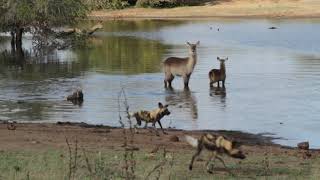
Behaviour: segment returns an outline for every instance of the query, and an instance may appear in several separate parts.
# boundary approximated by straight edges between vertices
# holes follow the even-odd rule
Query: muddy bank
[[[82,149],[83,148],[94,151],[107,149],[108,150],[123,150],[124,134],[123,129],[114,127],[95,125],[89,125],[85,123],[79,123],[59,122],[55,124],[43,123],[19,123],[14,126],[16,126],[15,130],[8,130],[7,123],[0,123],[0,150],[11,150],[15,151],[26,150],[45,151],[49,149],[66,149],[66,138],[68,138],[70,142],[77,140]],[[285,147],[272,143],[272,138],[264,136],[260,134],[252,134],[235,131],[215,131],[207,130],[189,131],[173,129],[165,129],[169,133],[165,135],[161,133],[159,137],[150,129],[138,129],[138,134],[135,134],[133,139],[135,146],[142,150],[148,151],[156,147],[164,147],[169,150],[175,152],[194,151],[184,140],[184,135],[190,135],[198,137],[205,132],[218,133],[226,136],[243,143],[243,149],[248,153],[262,153],[268,150],[268,152],[279,154],[290,154],[303,157],[306,156],[306,152],[293,148]],[[318,150],[313,150],[310,153],[320,154]],[[125,131],[129,134],[129,130]]]
[[[121,10],[105,10],[92,12],[89,16],[92,19],[117,19],[144,18],[148,19],[157,18],[192,18],[227,17],[258,18],[305,18],[320,17],[320,1],[312,0],[276,0],[278,1],[270,0],[263,1],[257,0],[245,0],[231,1],[223,0],[218,3],[208,3],[207,5],[199,6],[192,6],[162,9],[144,8],[132,8]]]

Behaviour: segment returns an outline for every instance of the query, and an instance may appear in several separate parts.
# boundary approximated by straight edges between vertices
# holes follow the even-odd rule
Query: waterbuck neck
[[[194,67],[197,61],[197,54],[195,53],[191,53],[193,54],[189,54],[188,60],[188,64],[192,66],[193,67]]]
[[[225,74],[226,70],[225,68],[225,64],[224,63],[220,63],[220,69],[221,73]]]

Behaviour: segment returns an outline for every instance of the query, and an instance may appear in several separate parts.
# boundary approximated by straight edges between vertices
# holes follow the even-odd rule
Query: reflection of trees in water
[[[121,20],[107,21],[103,22],[103,28],[105,32],[112,32],[141,31],[157,31],[161,29],[161,28],[170,27],[174,27],[188,23],[188,21],[176,20],[160,20],[162,19],[155,20],[151,20],[142,19],[138,20]],[[88,27],[92,27],[96,22],[97,21],[84,21],[79,24],[80,28]]]
[[[197,102],[196,98],[189,89],[179,90],[174,90],[173,88],[169,88],[165,91],[167,91],[165,99],[168,105],[169,104],[171,106],[175,106],[179,108],[189,109],[191,114],[192,119],[196,120],[198,117],[198,113]]]
[[[170,46],[162,44],[158,41],[148,40],[130,37],[118,37],[109,36],[105,37],[100,37],[100,39],[94,38],[90,39],[91,48],[74,50],[78,56],[80,63],[88,61],[90,68],[94,68],[94,69],[108,73],[112,72],[117,73],[131,74],[144,73],[159,72],[161,68],[162,57],[165,52]]]

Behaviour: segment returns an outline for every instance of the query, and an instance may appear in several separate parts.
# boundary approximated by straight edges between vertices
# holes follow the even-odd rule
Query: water
[[[10,40],[5,37],[0,40],[0,102],[0,119],[9,120],[40,122],[73,121],[119,126],[117,96],[121,88],[125,89],[131,111],[156,108],[158,102],[167,103],[172,114],[162,120],[163,125],[183,129],[215,129],[238,130],[254,133],[271,133],[276,137],[282,137],[277,143],[294,146],[297,142],[308,140],[313,148],[320,148],[319,132],[320,124],[320,41],[320,19],[271,20],[263,19],[244,20],[240,19],[208,19],[204,20],[157,20],[109,21],[104,23],[104,30],[87,40],[85,47],[69,50],[52,51],[48,56],[17,61],[10,57]],[[187,56],[186,41],[195,42],[199,39],[198,62],[190,81],[190,91],[183,90],[182,78],[176,78],[173,83],[174,90],[165,90],[163,86],[163,75],[161,63],[167,56]],[[209,88],[208,71],[219,66],[216,56],[230,57],[226,63],[227,73],[226,90]],[[76,87],[81,87],[85,94],[85,100],[81,107],[63,100]],[[24,49],[32,55],[31,36],[25,36]],[[277,26],[275,30],[267,29],[272,26]]]

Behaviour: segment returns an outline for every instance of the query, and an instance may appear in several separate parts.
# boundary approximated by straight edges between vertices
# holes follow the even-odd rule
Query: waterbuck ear
[[[159,108],[163,108],[163,104],[160,102],[159,101],[158,106]]]
[[[196,45],[200,45],[200,41],[197,41]]]

